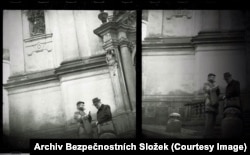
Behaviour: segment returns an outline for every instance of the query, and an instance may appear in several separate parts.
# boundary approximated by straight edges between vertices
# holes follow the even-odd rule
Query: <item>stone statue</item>
[[[115,49],[109,49],[108,51],[107,49],[106,57],[106,61],[109,67],[111,72],[113,75],[114,77],[117,73],[117,65],[118,67],[115,53]]]
[[[107,49],[106,57],[106,61],[109,66],[111,66],[115,65],[117,61],[116,60],[115,53],[115,49],[109,49],[108,51]]]

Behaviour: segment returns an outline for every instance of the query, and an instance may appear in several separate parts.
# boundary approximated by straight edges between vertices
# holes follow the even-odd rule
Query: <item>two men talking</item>
[[[98,138],[114,138],[116,137],[116,133],[112,119],[112,115],[110,106],[108,105],[103,104],[99,98],[95,98],[92,100],[93,104],[97,109],[98,110],[96,115],[97,117],[97,121],[93,122],[92,119],[91,113],[86,114],[84,110],[85,110],[85,103],[81,101],[77,102],[77,107],[78,111],[74,113],[74,118],[78,123],[79,127],[78,130],[79,138],[94,138],[94,128],[98,128],[97,129]]]
[[[218,113],[219,104],[219,100],[224,101],[223,108],[224,111],[229,108],[235,108],[240,110],[241,111],[242,109],[240,99],[240,83],[232,78],[232,76],[229,72],[225,72],[227,73],[224,73],[224,80],[226,81],[227,85],[225,92],[225,95],[221,96],[219,87],[216,83],[215,81],[216,75],[212,73],[208,74],[208,79],[203,88],[205,95],[205,131],[204,138],[213,138],[214,134],[214,128],[216,121],[216,117]]]

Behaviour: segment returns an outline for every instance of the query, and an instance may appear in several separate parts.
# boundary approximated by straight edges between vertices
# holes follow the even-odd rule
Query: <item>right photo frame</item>
[[[214,138],[218,139],[229,138],[249,138],[250,136],[250,97],[249,89],[250,79],[249,50],[247,44],[249,33],[247,29],[247,18],[244,11],[240,10],[143,10],[142,13],[142,134],[143,138],[154,138],[193,139]]]

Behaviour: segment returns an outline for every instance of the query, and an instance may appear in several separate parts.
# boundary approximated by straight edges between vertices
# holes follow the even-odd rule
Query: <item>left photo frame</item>
[[[136,138],[136,68],[136,19],[137,15],[135,10],[3,10],[3,100],[2,110],[3,134],[4,147],[18,149],[28,149],[30,139],[43,138],[51,139],[49,138],[96,139],[119,138]]]

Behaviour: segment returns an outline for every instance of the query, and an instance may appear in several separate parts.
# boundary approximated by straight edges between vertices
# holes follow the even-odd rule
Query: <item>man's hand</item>
[[[78,119],[81,119],[82,116],[79,114],[75,117]]]
[[[96,121],[96,125],[98,125],[98,121]]]

